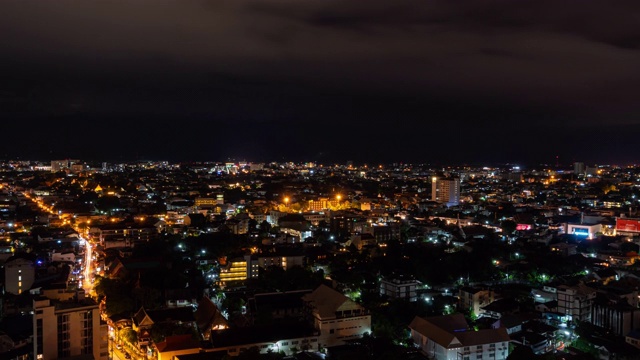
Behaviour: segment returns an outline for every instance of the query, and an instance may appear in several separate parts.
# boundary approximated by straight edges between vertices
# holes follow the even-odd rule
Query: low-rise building
[[[337,290],[323,284],[310,293],[303,296],[305,311],[307,317],[313,324],[314,328],[320,332],[320,347],[329,347],[339,345],[343,345],[345,341],[360,338],[363,334],[371,332],[371,316],[369,311]]]
[[[391,275],[393,276],[383,277],[380,282],[380,295],[396,299],[397,298],[405,299],[412,302],[417,301],[417,287],[421,283],[412,276],[398,275]]]
[[[476,331],[471,330],[462,313],[425,318],[416,316],[410,324],[411,337],[416,345],[429,359],[440,360],[461,360],[489,359],[504,360],[509,356],[509,346],[510,338],[505,328],[487,329]]]

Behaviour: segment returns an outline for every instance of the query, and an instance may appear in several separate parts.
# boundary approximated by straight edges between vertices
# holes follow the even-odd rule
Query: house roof
[[[228,324],[227,321],[221,313],[217,306],[207,297],[204,295],[198,303],[198,307],[194,314],[197,326],[202,330],[216,325],[221,325],[227,328]]]
[[[446,348],[450,348],[457,347],[461,346],[460,342],[456,338],[454,334],[442,328],[423,318],[416,316],[413,320],[409,325],[409,328],[429,338],[429,339]]]
[[[305,290],[298,290],[286,292],[270,293],[256,294],[254,297],[254,301],[257,309],[266,308],[276,310],[281,309],[302,308],[303,304],[302,298],[303,296],[312,292],[309,288]]]
[[[510,338],[507,332],[506,328],[500,328],[496,329],[487,329],[476,331],[469,331],[458,333],[456,333],[456,336],[463,346],[473,346],[478,345],[495,343],[502,342],[509,342]]]
[[[156,347],[159,353],[188,349],[196,348],[200,348],[200,344],[197,340],[193,339],[192,334],[185,334],[181,335],[175,335],[167,336],[164,341],[156,344]]]
[[[631,330],[626,336],[627,337],[635,339],[640,340],[640,329],[633,329],[635,330]]]
[[[343,308],[358,307],[360,306],[341,293],[326,285],[322,284],[312,292],[303,296],[303,301],[311,303],[320,318],[327,318],[336,317],[335,313]]]
[[[221,330],[211,335],[211,343],[214,348],[243,345],[270,342],[276,342],[281,340],[301,338],[318,335],[317,331],[309,324],[305,322],[301,322],[283,325],[277,324],[260,325],[244,327],[238,327]]]
[[[488,311],[501,313],[514,311],[519,309],[519,305],[518,302],[511,298],[505,298],[501,299],[498,299],[483,307],[482,308],[483,310]]]
[[[136,326],[146,325],[150,326],[154,323],[145,310],[143,306],[136,313],[133,317],[133,321]]]
[[[463,346],[470,346],[493,343],[509,341],[509,337],[505,328],[493,329],[488,329],[477,331],[470,331],[463,314],[456,314],[446,315],[427,318],[416,316],[408,327],[419,333],[442,346],[446,348],[455,348]]]

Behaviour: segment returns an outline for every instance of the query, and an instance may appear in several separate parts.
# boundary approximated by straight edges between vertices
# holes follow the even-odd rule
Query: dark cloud
[[[635,129],[640,120],[637,97],[640,80],[640,6],[637,1],[556,1],[340,0],[126,1],[20,1],[4,1],[0,6],[0,60],[2,67],[0,99],[5,119],[55,119],[73,129],[79,122],[99,133],[105,129],[91,123],[134,124],[142,129],[186,123],[201,132],[192,136],[184,129],[181,137],[215,134],[217,154],[250,153],[283,156],[293,147],[297,154],[318,154],[317,147],[333,147],[336,143],[325,140],[338,129],[351,141],[323,154],[351,158],[361,149],[384,143],[389,145],[366,153],[382,157],[435,157],[432,149],[452,145],[451,160],[510,158],[501,152],[507,138],[513,157],[545,159],[549,156],[521,144],[530,144],[544,149],[557,146],[567,154],[586,145],[585,139],[615,134],[601,128]],[[603,141],[600,156],[622,157],[621,147]],[[299,141],[298,146],[260,140],[282,136]],[[164,136],[140,134],[140,143],[156,144]],[[550,137],[548,133],[559,134],[581,133],[579,138]],[[389,141],[374,140],[387,134],[393,135]],[[565,141],[564,145],[549,144],[549,140]],[[521,140],[508,139],[516,132]]]

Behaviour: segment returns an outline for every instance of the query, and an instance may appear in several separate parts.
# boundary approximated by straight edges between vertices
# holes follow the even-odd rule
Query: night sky
[[[117,160],[224,161],[228,159],[255,161],[298,161],[375,163],[406,162],[449,164],[517,163],[530,164],[581,161],[586,163],[619,164],[638,163],[640,128],[640,2],[636,0],[606,1],[570,0],[536,1],[366,0],[56,1],[3,0],[0,4],[0,159],[37,159],[78,158],[90,160]]]

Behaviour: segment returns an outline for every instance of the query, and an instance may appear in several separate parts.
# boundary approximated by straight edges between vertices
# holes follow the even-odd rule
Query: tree
[[[254,346],[240,353],[236,358],[238,360],[259,360],[260,358],[260,349],[256,346]]]
[[[257,220],[253,219],[249,219],[248,222],[248,228],[249,232],[252,232],[256,230],[258,225],[258,224]]]
[[[119,198],[115,196],[101,196],[96,202],[96,208],[101,211],[111,214],[114,210],[119,208],[123,208]]]
[[[515,221],[511,220],[505,220],[501,222],[501,227],[504,235],[509,235],[513,233],[516,229],[517,225]]]
[[[262,236],[264,236],[268,235],[271,229],[271,225],[268,221],[264,220],[259,224],[260,233],[261,231]]]
[[[137,339],[138,337],[136,331],[130,328],[126,328],[122,330],[120,334],[123,339],[127,342],[131,344],[135,344],[137,343]]]
[[[533,352],[531,348],[526,346],[518,346],[514,348],[514,349],[509,355],[506,360],[535,360],[536,356]]]

